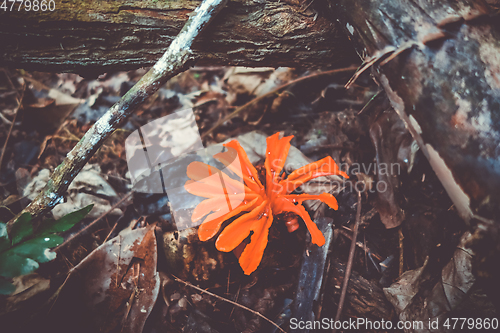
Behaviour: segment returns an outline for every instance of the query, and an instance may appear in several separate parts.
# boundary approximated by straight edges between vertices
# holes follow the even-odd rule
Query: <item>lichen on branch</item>
[[[184,70],[192,61],[196,60],[191,51],[192,43],[224,6],[228,0],[204,0],[186,23],[181,31],[157,63],[115,104],[93,125],[71,151],[67,155],[63,162],[59,165],[51,176],[46,186],[36,198],[20,213],[8,223],[9,230],[20,215],[27,212],[36,217],[53,208],[62,198],[71,182],[107,138],[136,110],[139,105],[152,95],[167,81]]]

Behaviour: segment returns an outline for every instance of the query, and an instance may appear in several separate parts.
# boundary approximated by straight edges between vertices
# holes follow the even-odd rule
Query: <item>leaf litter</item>
[[[335,315],[352,236],[356,206],[356,184],[371,184],[364,189],[360,228],[342,319],[361,317],[372,319],[424,318],[428,312],[446,314],[451,310],[439,307],[443,300],[453,303],[465,298],[469,307],[479,307],[486,313],[496,313],[491,303],[475,301],[488,293],[476,284],[472,287],[471,258],[458,258],[460,238],[466,228],[458,217],[442,187],[423,157],[405,138],[407,134],[381,105],[362,107],[379,91],[364,73],[347,91],[342,88],[353,73],[327,75],[285,68],[249,69],[245,68],[199,67],[188,71],[172,79],[141,107],[129,120],[94,156],[89,167],[71,185],[60,212],[53,210],[54,216],[60,217],[91,202],[95,204],[93,228],[59,250],[56,260],[42,265],[36,273],[14,278],[18,300],[10,302],[12,322],[29,315],[31,325],[48,322],[44,314],[63,331],[79,329],[71,320],[80,320],[82,331],[97,324],[107,331],[119,329],[149,332],[167,331],[271,332],[277,328],[254,313],[178,282],[169,274],[258,312],[287,330],[294,315],[297,286],[308,286],[315,301],[307,310],[314,319],[331,318]],[[295,136],[284,170],[289,173],[303,165],[330,155],[351,178],[345,182],[326,177],[304,184],[302,189],[310,194],[331,193],[338,199],[339,209],[335,211],[317,202],[305,202],[313,221],[329,221],[329,251],[316,254],[310,252],[305,225],[299,220],[300,228],[290,234],[282,221],[271,229],[261,268],[249,276],[243,274],[234,254],[216,251],[215,240],[200,243],[196,229],[176,231],[167,196],[134,194],[132,204],[125,202],[111,210],[131,189],[124,142],[130,133],[149,122],[192,106],[204,146],[238,139],[253,165],[263,164],[266,147],[265,138],[277,132]],[[0,100],[1,123],[0,142],[4,142],[16,107],[16,96],[27,81],[26,108],[36,112],[62,105],[57,121],[45,128],[22,111],[15,121],[0,171],[0,219],[7,220],[46,183],[49,175],[95,120],[125,92],[143,74],[144,70],[105,74],[94,80],[83,79],[73,74],[28,73],[5,70],[12,86],[2,77]],[[388,303],[382,291],[383,286],[389,300],[400,297],[395,289],[409,278],[412,274],[411,290],[403,301]],[[320,276],[312,286],[300,272],[302,267],[313,267]],[[395,174],[381,172],[380,163],[398,163],[403,168]],[[155,224],[161,239],[159,257],[156,263],[157,247],[153,227],[133,229],[136,225]],[[393,186],[392,195],[381,196],[375,189],[382,181]],[[369,130],[380,125],[377,136],[370,137]],[[312,302],[306,290],[301,302]],[[240,113],[228,119],[229,115],[243,106]],[[282,90],[274,89],[290,82],[294,82]],[[441,297],[435,293],[440,287],[445,291]],[[14,160],[22,151],[27,158]],[[32,310],[31,303],[46,310]],[[29,147],[36,147],[35,153],[28,154]],[[89,218],[78,227],[85,229]],[[293,79],[311,76],[303,81]],[[423,279],[434,283],[418,283]]]

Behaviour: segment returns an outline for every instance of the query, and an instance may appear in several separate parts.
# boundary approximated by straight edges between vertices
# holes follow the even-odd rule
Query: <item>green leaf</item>
[[[15,290],[16,288],[13,284],[8,281],[4,279],[0,278],[0,295],[8,295],[12,294]]]
[[[70,229],[77,223],[81,221],[93,208],[93,203],[81,209],[66,215],[56,221],[54,220],[45,220],[35,234],[39,235],[43,235],[60,232],[63,232]]]
[[[56,253],[50,251],[50,249],[59,245],[64,241],[63,237],[56,235],[46,235],[42,236],[28,240],[8,250],[5,254],[11,254],[20,256],[30,258],[40,263],[44,263],[52,260],[56,258]]]
[[[9,248],[11,244],[10,243],[10,242],[7,231],[7,227],[5,223],[0,222],[0,253]]]
[[[18,276],[27,274],[33,271],[39,267],[38,263],[32,259],[20,256],[12,253],[5,252],[0,255],[0,276],[4,277],[8,279]]]
[[[13,225],[10,233],[10,237],[12,240],[12,244],[14,245],[20,242],[26,238],[33,234],[33,229],[31,221],[32,217],[30,213],[23,213]]]

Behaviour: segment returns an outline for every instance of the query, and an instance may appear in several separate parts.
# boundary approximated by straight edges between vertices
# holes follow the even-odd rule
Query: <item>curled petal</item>
[[[280,181],[280,183],[283,187],[283,193],[289,193],[294,191],[294,190],[310,180],[319,177],[333,175],[340,175],[349,178],[346,173],[335,168],[332,168],[331,165],[326,164],[321,167],[300,176],[294,175],[293,179],[288,178],[284,180]]]
[[[233,140],[223,145],[234,150],[233,152],[230,150],[227,152],[217,154],[213,157],[215,157],[229,168],[238,175],[243,173],[243,178],[248,186],[253,190],[257,192],[263,187],[259,179],[257,171],[253,165],[250,161],[246,153],[237,140]],[[231,162],[235,160],[234,151],[235,151],[239,159],[241,170],[240,172],[235,165]]]
[[[309,214],[301,204],[296,205],[291,202],[286,198],[282,197],[278,197],[274,202],[273,209],[272,209],[275,214],[278,214],[284,211],[287,211],[295,213],[301,217],[304,221],[311,235],[311,242],[321,247],[325,243],[325,239],[323,235],[314,222],[310,218]]]
[[[239,258],[239,262],[242,269],[245,274],[249,275],[256,270],[260,263],[262,259],[265,248],[267,247],[269,231],[273,221],[273,217],[271,212],[269,212],[269,216],[261,223],[259,225],[260,229],[254,230],[254,233],[251,237],[250,243],[246,246]]]
[[[237,207],[228,213],[218,217],[212,216],[212,214],[206,217],[207,222],[203,222],[200,226],[198,230],[198,235],[200,240],[205,241],[215,236],[219,230],[223,222],[231,218],[244,211],[248,211],[253,209],[259,202],[259,197],[255,198],[255,199],[248,203],[243,204]]]
[[[227,252],[231,251],[239,245],[249,234],[252,230],[256,233],[260,225],[265,223],[265,218],[262,214],[269,203],[265,200],[262,204],[255,208],[250,212],[241,216],[235,220],[226,227],[224,229],[219,236],[215,244],[217,249],[220,251]]]
[[[338,203],[335,197],[332,195],[328,193],[323,193],[319,195],[299,194],[301,195],[284,195],[283,197],[287,198],[293,202],[298,202],[296,203],[302,204],[303,201],[308,200],[320,200],[325,203],[331,208],[337,210],[338,208]]]
[[[338,165],[335,162],[330,156],[327,157],[320,160],[306,165],[294,171],[288,176],[287,180],[291,181],[296,180],[303,177],[308,175],[313,172],[320,170],[321,171],[317,173],[321,173],[324,175],[340,175],[346,178],[349,178],[347,174],[339,169]]]
[[[290,142],[293,136],[284,137],[279,140],[279,132],[267,138],[267,146],[265,163],[266,175],[266,185],[268,188],[272,186],[277,177],[281,172],[285,163],[290,147]]]
[[[192,222],[195,223],[208,214],[212,212],[219,213],[212,217],[213,218],[219,217],[237,207],[245,201],[248,202],[258,197],[258,195],[253,193],[247,193],[249,194],[226,195],[222,195],[204,200],[197,205],[192,213],[191,218]],[[206,220],[208,221],[208,217]]]

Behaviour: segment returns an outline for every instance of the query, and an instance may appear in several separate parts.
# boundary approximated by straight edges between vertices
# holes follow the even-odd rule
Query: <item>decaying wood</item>
[[[372,64],[373,74],[385,91],[393,107],[405,124],[439,178],[462,218],[470,224],[473,236],[469,247],[477,254],[471,259],[476,273],[488,277],[488,282],[492,286],[497,284],[500,247],[498,227],[500,189],[500,22],[496,11],[492,10],[482,1],[462,1],[338,0],[330,2],[334,13],[343,23],[347,32]],[[488,288],[493,298],[498,296],[498,287]],[[421,310],[418,318],[425,319],[428,313]],[[483,262],[489,262],[489,267],[485,268]]]
[[[225,4],[228,0],[204,0],[195,10],[185,25],[163,55],[149,71],[116,103],[93,125],[71,151],[67,155],[63,162],[55,169],[45,187],[35,199],[7,224],[10,229],[21,214],[29,213],[36,218],[62,201],[64,195],[74,178],[102,144],[136,109],[143,102],[152,95],[167,81],[184,70],[194,60],[191,48],[193,42]]]
[[[185,0],[181,1],[134,1],[128,0],[106,1],[91,1],[80,0],[68,2],[56,1],[56,9],[52,12],[0,11],[0,65],[33,70],[76,72],[88,76],[114,70],[124,70],[153,65],[175,37],[200,1]],[[233,0],[229,3],[203,37],[194,43],[192,49],[200,64],[221,65],[313,67],[326,66],[352,60],[357,57],[343,32],[335,24],[310,8],[303,10],[298,0],[274,1]]]
[[[362,0],[354,1],[340,0],[331,2],[339,19],[343,21],[347,32],[357,41],[361,51],[372,59],[376,57],[374,74],[386,92],[393,107],[403,120],[440,179],[461,216],[468,221],[475,215],[490,219],[500,216],[500,190],[500,101],[500,27],[497,15],[481,1],[453,1],[448,3],[425,1]]]

